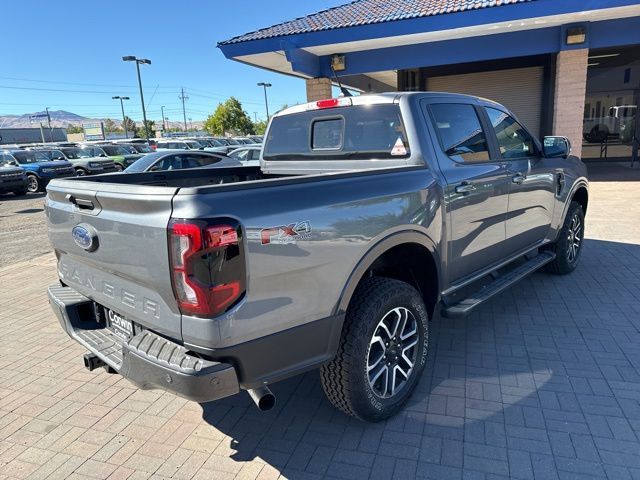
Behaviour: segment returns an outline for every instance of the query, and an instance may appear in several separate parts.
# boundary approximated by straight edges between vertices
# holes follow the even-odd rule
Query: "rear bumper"
[[[239,391],[239,384],[236,372],[232,365],[202,359],[190,354],[186,348],[147,330],[140,332],[127,341],[123,340],[108,329],[96,319],[94,303],[71,288],[55,285],[48,288],[50,303],[63,329],[75,340],[120,374],[142,389],[161,389],[169,391],[192,401],[205,402],[219,399],[233,395]]]

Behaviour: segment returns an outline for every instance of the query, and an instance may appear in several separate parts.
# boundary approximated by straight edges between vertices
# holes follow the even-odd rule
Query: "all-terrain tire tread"
[[[413,288],[407,284],[398,280],[380,277],[371,277],[362,282],[355,293],[348,308],[337,353],[333,360],[323,366],[320,371],[321,383],[326,396],[333,405],[346,414],[362,420],[367,420],[360,415],[353,403],[353,397],[350,393],[357,387],[350,384],[348,373],[355,361],[353,354],[358,351],[357,343],[360,338],[355,334],[361,317],[360,313],[368,303],[374,302],[383,304],[387,302],[390,296],[397,293],[399,289]]]

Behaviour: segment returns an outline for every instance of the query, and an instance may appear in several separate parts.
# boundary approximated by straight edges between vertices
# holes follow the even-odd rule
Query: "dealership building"
[[[306,79],[308,101],[331,97],[336,75],[344,86],[362,92],[405,91],[444,91],[466,93],[492,99],[507,105],[536,136],[555,134],[570,137],[574,151],[586,160],[631,165],[637,156],[640,122],[636,122],[640,100],[640,2],[636,0],[360,0],[229,39],[218,45],[227,58],[265,69]]]

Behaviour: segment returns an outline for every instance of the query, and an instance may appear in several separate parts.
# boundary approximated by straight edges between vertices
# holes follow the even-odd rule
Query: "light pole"
[[[142,108],[143,118],[144,124],[144,128],[146,139],[148,142],[150,137],[149,133],[145,107],[143,93],[140,71],[140,64],[146,64],[150,65],[151,61],[147,59],[139,59],[134,56],[123,56],[122,60],[126,62],[129,61],[135,61],[137,70],[137,75],[139,86]]]
[[[128,135],[126,119],[123,103],[124,100],[129,100],[130,98],[131,97],[123,96],[113,96],[112,99],[116,100],[120,100],[123,119],[123,126],[125,134],[126,139],[128,139]]]
[[[272,87],[272,84],[263,82],[259,82],[261,83],[257,83],[257,86],[261,86],[264,88],[265,106],[266,111],[267,121],[269,120],[269,113],[267,95],[267,89],[268,87]]]
[[[165,106],[161,106],[162,119],[163,127],[163,131],[166,131],[165,118],[164,114],[164,110]]]

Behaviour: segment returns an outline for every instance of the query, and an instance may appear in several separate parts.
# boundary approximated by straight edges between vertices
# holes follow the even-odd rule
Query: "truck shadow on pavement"
[[[231,438],[228,454],[236,462],[263,461],[289,478],[349,477],[460,478],[463,473],[523,478],[557,478],[559,472],[606,477],[609,468],[618,468],[631,458],[620,458],[609,438],[625,432],[628,447],[640,452],[640,397],[628,393],[640,391],[640,348],[636,339],[640,328],[640,245],[587,240],[579,268],[571,275],[560,277],[540,272],[520,283],[482,307],[466,320],[449,320],[436,315],[431,325],[432,344],[428,362],[416,391],[402,413],[381,424],[364,424],[335,410],[324,397],[316,371],[273,385],[278,405],[270,412],[260,413],[245,393],[203,406],[203,419]]]

